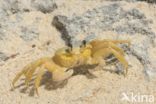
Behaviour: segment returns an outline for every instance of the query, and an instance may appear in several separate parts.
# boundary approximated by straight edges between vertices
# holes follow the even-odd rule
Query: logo
[[[121,101],[125,101],[135,103],[135,102],[142,103],[142,102],[149,103],[154,103],[154,95],[147,95],[138,93],[136,94],[132,92],[128,93],[123,92],[121,97]]]

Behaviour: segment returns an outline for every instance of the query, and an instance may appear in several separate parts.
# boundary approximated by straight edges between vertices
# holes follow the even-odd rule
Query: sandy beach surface
[[[45,4],[51,3],[50,0],[45,0],[42,5],[42,0],[36,0],[33,7],[30,4],[31,0],[21,0],[19,3],[18,8],[16,8],[16,3],[10,1],[9,3],[1,0],[0,1],[2,9],[0,13],[0,88],[0,104],[156,104],[156,71],[155,67],[156,57],[156,38],[156,4],[152,4],[145,2],[138,1],[132,2],[124,0],[119,1],[91,0],[52,0],[55,5],[50,9],[46,10],[52,6],[46,8]],[[24,77],[21,77],[16,84],[16,88],[12,90],[12,81],[19,71],[20,72],[23,68],[23,67],[33,61],[42,57],[52,57],[57,49],[65,46],[65,40],[62,39],[63,35],[52,23],[54,17],[60,15],[67,17],[71,21],[64,24],[69,26],[69,31],[67,26],[68,35],[73,36],[73,41],[82,40],[90,34],[96,34],[95,38],[106,39],[131,39],[132,44],[131,51],[126,50],[125,57],[129,64],[127,76],[125,78],[122,74],[118,74],[113,71],[118,69],[114,66],[106,66],[102,68],[96,68],[96,70],[91,70],[93,75],[91,75],[86,72],[74,75],[67,80],[58,85],[51,80],[51,76],[47,72],[43,77],[42,85],[39,88],[39,97],[33,89],[33,82],[27,90],[24,84]],[[113,24],[114,29],[110,28],[106,30],[104,28],[98,15],[101,15],[100,8],[113,4],[114,3],[118,4],[125,12],[135,8],[143,13],[144,17],[139,18],[140,14],[132,15],[128,17],[120,17],[124,19],[119,22],[111,23],[113,21],[119,21],[120,19],[110,21],[115,15],[108,19],[103,19],[109,24]],[[123,24],[129,19],[132,23],[138,21],[135,29],[133,28],[134,33],[130,33],[133,34],[128,36],[129,32],[121,34],[115,30],[115,26],[131,26]],[[89,23],[83,24],[83,21],[87,21],[84,14],[89,10],[92,14],[88,15],[92,18]],[[142,58],[143,54],[140,52],[144,52],[147,51],[149,60],[146,64],[146,59]],[[141,26],[140,21],[141,20],[145,21],[145,24],[149,23],[150,24]],[[96,24],[98,28],[93,28],[92,20],[96,23],[100,22]],[[139,50],[140,48],[135,48],[140,45],[142,50]],[[153,34],[151,39],[148,34]],[[132,30],[127,30],[123,28],[123,31],[130,31]],[[111,15],[105,14],[106,18]],[[116,11],[120,16],[120,11]],[[152,69],[146,69],[147,66]],[[95,17],[93,16],[94,12],[95,9]],[[135,16],[139,16],[136,20]],[[148,47],[144,49],[145,45]],[[78,21],[80,25],[77,25]],[[117,10],[118,6],[116,6]],[[111,9],[107,11],[113,10]]]

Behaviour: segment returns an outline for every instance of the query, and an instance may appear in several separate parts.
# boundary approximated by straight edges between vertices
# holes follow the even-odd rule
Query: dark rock
[[[156,0],[137,0],[140,1],[144,1],[150,3],[156,3]]]
[[[68,33],[66,27],[68,26],[64,26],[67,24],[62,22],[67,22],[67,20],[68,22],[67,17],[63,16],[57,16],[55,17],[54,18],[52,22],[53,25],[61,32],[62,36],[62,38],[66,43],[67,44],[71,43],[71,38]]]
[[[72,17],[68,17],[62,16],[59,15],[54,17],[53,24],[54,25],[58,28],[58,24],[61,24],[61,26],[59,26],[59,30],[60,30],[64,38],[70,39],[74,44],[75,42],[73,41],[78,41],[78,39],[76,39],[77,35],[77,34],[90,31],[90,33],[94,33],[94,31],[95,29],[103,31],[114,31],[118,33],[119,34],[126,34],[133,35],[137,33],[140,34],[149,36],[152,41],[155,37],[155,34],[148,25],[152,24],[151,23],[151,20],[146,19],[145,15],[143,13],[136,9],[132,9],[128,11],[123,10],[119,4],[115,3],[107,6],[103,6],[96,8],[92,10],[88,10],[87,12],[80,16],[73,15]],[[124,23],[119,25],[114,25],[119,23],[122,21],[124,21]]]
[[[20,12],[28,12],[36,10],[36,11],[40,11],[44,13],[49,13],[54,11],[57,7],[56,2],[55,4],[54,0],[27,0],[29,1],[21,0],[22,1],[18,0],[7,0],[2,2],[1,1],[2,5],[0,5],[1,9],[5,11],[5,12],[9,11],[13,14]]]

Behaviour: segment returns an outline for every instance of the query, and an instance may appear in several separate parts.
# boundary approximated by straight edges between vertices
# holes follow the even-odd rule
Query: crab
[[[25,66],[22,70],[22,71],[17,74],[13,80],[12,84],[14,88],[14,86],[18,79],[23,75],[25,76],[25,83],[27,87],[28,87],[31,80],[36,70],[38,70],[36,77],[34,81],[34,87],[36,91],[36,92],[38,96],[38,88],[40,84],[42,77],[45,71],[44,69],[47,69],[48,72],[52,73],[52,77],[53,81],[57,81],[56,82],[65,80],[72,76],[73,72],[73,68],[82,65],[87,65],[85,64],[94,65],[98,65],[105,60],[102,59],[112,54],[123,64],[126,71],[125,76],[127,73],[128,63],[124,57],[124,51],[116,45],[118,44],[125,43],[131,44],[129,40],[94,40],[88,43],[84,40],[81,45],[80,48],[75,47],[74,49],[71,44],[66,48],[62,48],[57,50],[54,55],[55,56],[49,57],[44,57],[37,60]]]

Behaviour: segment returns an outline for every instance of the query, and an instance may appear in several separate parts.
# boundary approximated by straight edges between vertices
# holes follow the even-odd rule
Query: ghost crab
[[[72,76],[73,72],[73,68],[80,65],[86,65],[84,64],[95,65],[93,64],[99,65],[103,59],[111,54],[113,54],[124,66],[126,73],[125,71],[125,75],[127,74],[128,62],[125,60],[124,55],[124,51],[116,45],[118,44],[127,43],[130,45],[130,41],[128,40],[94,40],[90,42],[86,43],[85,39],[80,47],[81,48],[73,48],[71,44],[69,44],[69,47],[60,49],[56,51],[53,57],[47,57],[41,58],[25,66],[22,71],[17,74],[12,83],[13,85],[14,86],[18,79],[23,75],[25,76],[25,83],[28,87],[29,85],[29,83],[36,69],[37,70],[38,68],[38,72],[35,79],[34,85],[37,95],[38,93],[38,88],[40,84],[40,82],[45,71],[43,70],[47,68],[48,72],[52,73],[52,79],[55,81],[61,81],[67,79]]]

